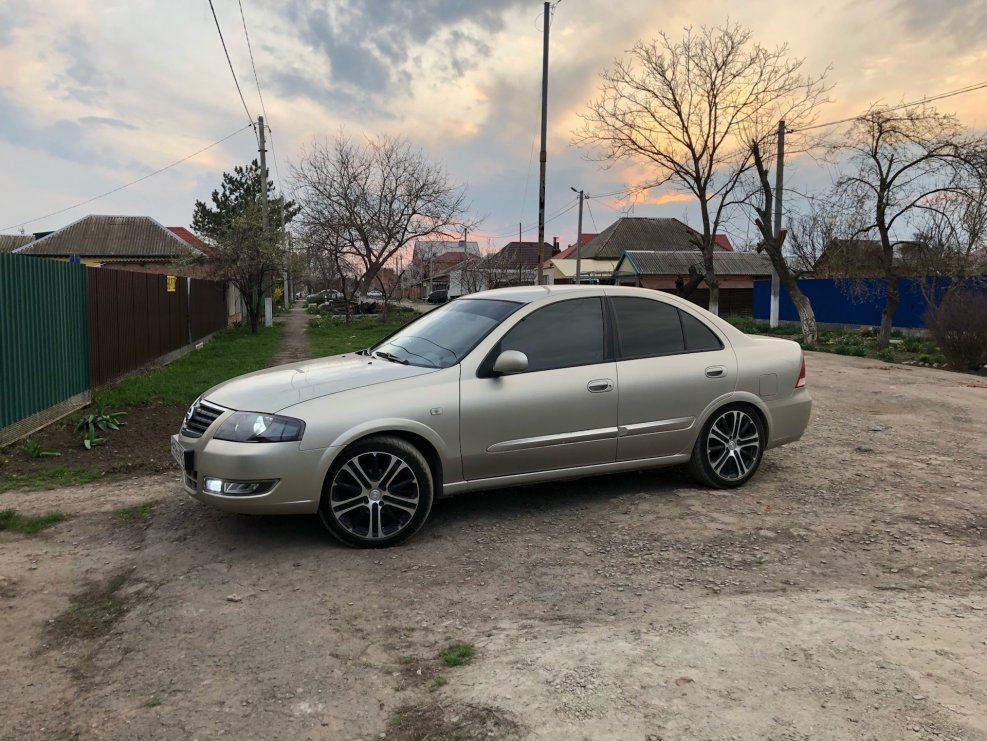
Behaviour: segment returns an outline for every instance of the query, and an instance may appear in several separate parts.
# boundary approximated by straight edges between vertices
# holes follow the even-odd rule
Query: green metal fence
[[[71,397],[87,392],[90,386],[85,266],[0,252],[0,428],[39,413]]]

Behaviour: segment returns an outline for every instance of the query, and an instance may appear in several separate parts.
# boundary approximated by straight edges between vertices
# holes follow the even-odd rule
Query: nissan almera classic
[[[766,450],[800,439],[806,428],[811,408],[801,347],[792,341],[745,335],[723,320],[676,296],[645,289],[605,286],[532,286],[486,291],[458,299],[427,313],[366,350],[271,368],[232,379],[207,391],[193,404],[170,444],[188,493],[206,504],[238,513],[317,513],[331,534],[353,547],[386,547],[401,542],[423,527],[435,498],[465,492],[686,463],[701,484],[718,488],[740,487],[754,475]]]

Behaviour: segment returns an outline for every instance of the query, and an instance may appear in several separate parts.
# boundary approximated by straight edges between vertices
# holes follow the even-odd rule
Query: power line
[[[571,201],[559,211],[555,213],[550,217],[546,218],[545,223],[555,220],[575,208],[578,204],[578,198]],[[518,232],[512,231],[503,234],[487,235],[485,239],[496,239],[510,237]],[[528,232],[537,228],[537,224],[522,227],[522,233]]]
[[[249,54],[253,73],[261,106],[261,108],[266,121],[268,116],[264,103],[254,60],[246,22],[242,4],[242,0],[238,0],[239,7]]]
[[[100,199],[141,182],[182,163],[224,142],[248,128],[252,128],[252,125],[240,128],[223,138],[185,157],[123,185],[106,192],[70,206],[45,215],[4,227],[0,231],[22,226],[58,215]]]
[[[902,103],[892,107],[880,109],[882,113],[888,113],[918,105],[964,94],[982,89],[987,88],[987,82],[981,82],[958,89],[926,97],[919,100],[906,103]],[[789,130],[791,132],[799,131],[798,132],[833,126],[858,120],[867,113],[859,115],[825,123],[811,125]]]
[[[587,199],[586,205],[595,229],[598,234],[599,232],[598,226],[595,221],[595,217],[592,212],[591,207]],[[577,237],[577,243],[578,241],[578,235]]]
[[[208,0],[225,55],[227,59],[231,73],[233,77],[236,88],[251,126],[253,126],[254,117],[250,114],[232,64],[213,4],[213,0]]]

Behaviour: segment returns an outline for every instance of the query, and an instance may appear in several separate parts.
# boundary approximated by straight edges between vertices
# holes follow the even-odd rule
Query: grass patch
[[[434,678],[432,683],[430,687],[430,691],[436,691],[441,688],[448,684],[448,679],[443,676],[438,676]]]
[[[322,357],[341,354],[366,348],[374,344],[405,324],[403,323],[392,323],[382,324],[374,317],[361,319],[347,325],[342,320],[324,319],[310,320],[308,331],[312,357]]]
[[[767,322],[761,322],[745,316],[725,316],[724,319],[746,334],[780,336],[799,342],[805,350],[831,353],[849,356],[874,358],[887,362],[931,362],[935,359],[945,362],[941,352],[934,343],[920,337],[906,336],[899,330],[892,332],[892,345],[882,350],[877,349],[877,328],[849,331],[819,330],[819,343],[811,344],[804,342],[799,324],[785,324],[772,329]]]
[[[249,327],[234,327],[222,332],[206,343],[202,349],[194,351],[157,370],[129,378],[118,384],[97,393],[97,401],[107,407],[139,406],[154,402],[188,405],[204,391],[221,382],[246,373],[264,368],[277,350],[280,337],[280,327],[260,327],[257,334],[251,334]]]
[[[453,667],[461,665],[469,661],[475,653],[475,647],[471,644],[455,643],[440,652],[440,658],[446,666]]]
[[[87,640],[101,637],[109,633],[117,622],[124,617],[129,608],[127,602],[119,593],[126,580],[126,576],[122,574],[113,577],[106,585],[92,585],[84,591],[72,597],[70,607],[51,622],[49,628],[58,638],[67,639]]]
[[[147,502],[141,504],[115,509],[112,513],[114,519],[118,522],[124,524],[142,523],[148,521],[151,517],[155,502]]]
[[[0,493],[16,489],[43,490],[82,484],[95,480],[103,476],[100,472],[84,469],[74,469],[57,468],[49,470],[42,470],[23,474],[9,473],[0,479]]]
[[[56,511],[35,517],[22,515],[13,509],[0,510],[0,531],[9,530],[25,534],[33,535],[51,526],[67,519],[67,515]]]

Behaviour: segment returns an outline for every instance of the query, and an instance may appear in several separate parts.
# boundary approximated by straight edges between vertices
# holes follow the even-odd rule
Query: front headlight
[[[214,439],[238,442],[282,442],[301,441],[305,426],[304,422],[297,419],[275,415],[250,412],[235,412],[226,419],[214,436]]]

